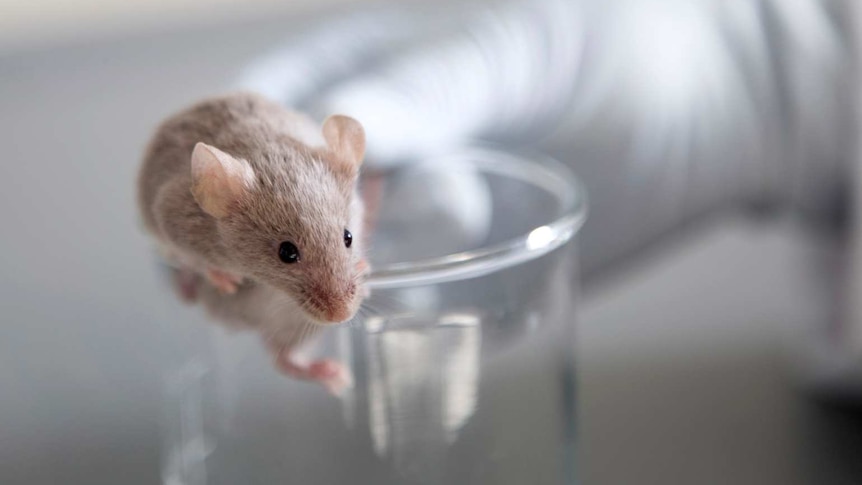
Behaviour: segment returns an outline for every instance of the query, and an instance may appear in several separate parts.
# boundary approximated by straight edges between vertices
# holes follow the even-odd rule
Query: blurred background
[[[369,166],[386,168],[476,137],[507,147],[545,152],[574,168],[589,192],[591,213],[579,237],[582,289],[578,327],[578,473],[582,484],[862,484],[862,318],[854,304],[860,291],[857,195],[858,157],[856,25],[862,18],[852,0],[373,1],[184,0],[178,1],[0,0],[0,145],[3,149],[0,214],[3,219],[0,348],[0,483],[159,483],[160,359],[172,346],[163,327],[178,324],[153,305],[164,291],[141,279],[142,256],[151,249],[137,221],[132,188],[141,153],[155,125],[168,114],[202,97],[238,88],[253,89],[318,116],[340,111],[359,118],[369,134]],[[453,200],[452,218],[470,220],[474,199]]]

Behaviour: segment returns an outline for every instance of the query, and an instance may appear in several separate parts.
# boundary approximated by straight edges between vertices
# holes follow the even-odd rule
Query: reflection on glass
[[[435,454],[429,448],[442,447],[454,441],[458,431],[472,414],[476,405],[481,337],[480,319],[475,315],[464,313],[441,315],[436,322],[396,317],[383,324],[372,321],[372,330],[363,334],[368,362],[367,367],[369,424],[375,452],[381,456],[392,456],[396,465],[404,459],[405,454]],[[428,429],[413,430],[417,423],[434,422],[437,428],[436,432],[430,434]],[[393,329],[387,329],[387,324],[391,324]]]

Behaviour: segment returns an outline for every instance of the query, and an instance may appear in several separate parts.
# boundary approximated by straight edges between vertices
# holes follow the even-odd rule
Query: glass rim
[[[536,259],[566,244],[577,232],[586,220],[587,210],[586,194],[579,180],[568,167],[550,157],[533,153],[514,152],[483,145],[472,145],[422,161],[410,167],[430,166],[432,170],[439,170],[445,165],[463,166],[467,164],[481,173],[498,175],[535,186],[552,196],[558,203],[556,218],[536,226],[520,235],[501,242],[437,257],[387,264],[374,268],[366,281],[371,290],[434,284],[478,277]]]

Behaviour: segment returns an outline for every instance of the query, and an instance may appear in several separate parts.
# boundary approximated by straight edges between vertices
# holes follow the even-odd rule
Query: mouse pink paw
[[[206,276],[209,282],[216,288],[223,293],[228,294],[232,294],[236,293],[238,286],[242,281],[242,278],[221,270],[214,269],[210,269],[206,272]]]
[[[289,376],[299,379],[319,383],[326,388],[329,393],[336,396],[341,395],[344,390],[352,385],[352,377],[349,370],[342,363],[329,359],[320,359],[307,364],[297,362],[288,352],[281,352],[276,358],[276,366],[280,371]]]

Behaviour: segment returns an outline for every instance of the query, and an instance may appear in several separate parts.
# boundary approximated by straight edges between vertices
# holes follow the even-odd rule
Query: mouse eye
[[[282,262],[289,264],[295,263],[300,261],[300,254],[298,249],[292,242],[286,241],[280,244],[278,252],[278,255]]]
[[[349,248],[351,247],[353,239],[353,237],[350,231],[346,229],[344,231],[344,242],[346,247]]]

